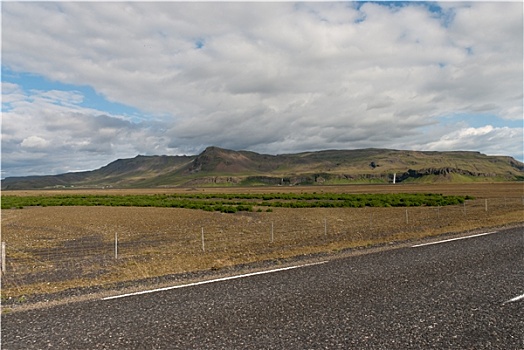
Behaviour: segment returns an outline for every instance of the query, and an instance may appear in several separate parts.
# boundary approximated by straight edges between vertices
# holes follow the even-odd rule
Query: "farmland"
[[[498,183],[494,184],[386,185],[364,185],[316,187],[143,189],[130,190],[4,191],[2,197],[2,241],[6,242],[7,262],[2,282],[2,299],[9,303],[34,299],[39,295],[57,295],[88,290],[105,290],[152,279],[165,280],[180,278],[186,274],[201,271],[226,272],[235,266],[263,261],[281,263],[293,257],[324,253],[331,253],[401,242],[441,234],[462,232],[508,225],[523,225],[523,183]],[[103,199],[154,199],[161,203],[183,201],[238,208],[235,212],[198,207],[193,208],[151,204],[118,206],[99,202]],[[59,199],[90,200],[92,203],[44,203]],[[338,203],[342,205],[311,205],[318,203]],[[355,199],[354,205],[344,205],[350,202],[348,198]],[[426,203],[418,202],[422,199],[429,199]]]

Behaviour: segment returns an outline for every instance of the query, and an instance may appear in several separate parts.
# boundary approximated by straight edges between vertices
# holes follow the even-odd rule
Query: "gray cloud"
[[[82,94],[68,91],[25,91],[14,84],[4,84],[3,99],[10,105],[2,125],[3,170],[34,154],[63,155],[63,159],[54,161],[57,169],[97,167],[112,159],[141,154],[197,153],[209,145],[271,153],[282,153],[331,148],[385,147],[429,149],[470,149],[493,153],[505,152],[522,159],[522,129],[496,126],[480,126],[439,126],[442,117],[459,113],[477,114],[480,120],[487,114],[509,121],[521,120],[523,113],[522,3],[442,3],[440,12],[432,12],[425,3],[410,3],[404,6],[390,6],[374,3],[83,3],[36,3],[14,2],[3,4],[3,65],[14,71],[27,72],[65,83],[90,86],[106,98],[142,110],[143,116],[133,120],[96,109],[79,108]],[[487,142],[486,137],[501,143]],[[83,161],[74,161],[72,154]]]

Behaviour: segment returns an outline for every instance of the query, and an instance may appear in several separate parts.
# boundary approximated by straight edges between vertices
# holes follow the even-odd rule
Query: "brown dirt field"
[[[376,193],[439,193],[453,195],[469,195],[477,197],[464,205],[444,207],[300,209],[273,208],[273,212],[241,212],[230,214],[185,209],[121,207],[42,207],[2,210],[2,240],[7,246],[7,270],[2,279],[2,300],[24,299],[33,294],[61,292],[72,288],[109,286],[115,283],[194,271],[215,270],[265,260],[275,260],[323,252],[336,252],[351,248],[418,239],[423,237],[524,223],[524,183],[496,183],[491,184],[389,185],[363,185],[307,187],[172,189],[117,190],[18,191],[1,193],[7,195],[47,195],[67,193],[141,194],[152,193],[184,193],[198,191],[208,193],[301,192]],[[115,253],[115,237],[119,242]]]
[[[524,182],[499,182],[497,183],[451,183],[417,184],[375,185],[376,184],[362,185],[320,186],[288,186],[262,187],[220,187],[198,188],[186,188],[182,187],[170,188],[126,189],[79,189],[8,191],[3,191],[2,195],[48,195],[71,194],[103,194],[114,195],[137,194],[159,194],[182,193],[195,193],[199,192],[206,193],[309,193],[313,192],[340,193],[441,193],[445,195],[470,195],[479,198],[495,198],[524,196]]]

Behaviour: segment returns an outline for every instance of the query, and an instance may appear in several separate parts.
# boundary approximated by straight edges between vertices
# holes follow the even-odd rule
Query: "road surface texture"
[[[167,290],[110,299],[99,299],[31,310],[8,313],[2,316],[2,349],[506,349],[524,349],[524,234],[522,226],[468,238],[427,245],[410,246],[368,254],[339,258],[295,268]]]

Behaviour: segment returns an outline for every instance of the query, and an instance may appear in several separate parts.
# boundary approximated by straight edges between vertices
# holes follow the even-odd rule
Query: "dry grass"
[[[334,252],[349,248],[375,245],[388,242],[409,240],[452,232],[459,232],[523,223],[524,183],[500,183],[496,184],[461,184],[388,186],[381,185],[304,187],[199,189],[191,191],[216,192],[336,192],[354,193],[417,192],[475,196],[475,200],[466,202],[466,206],[402,208],[275,209],[271,212],[240,212],[233,215],[184,209],[116,207],[54,207],[2,210],[2,239],[7,245],[7,271],[2,280],[2,298],[19,298],[24,295],[56,292],[75,287],[106,286],[112,283],[193,271],[215,269],[258,261],[285,258],[321,252]],[[187,192],[187,189],[154,190],[100,191],[104,193],[156,193]],[[11,192],[18,195],[49,194],[41,191]],[[115,259],[115,239],[118,235],[118,259]],[[204,232],[204,250],[202,244],[202,228]]]

